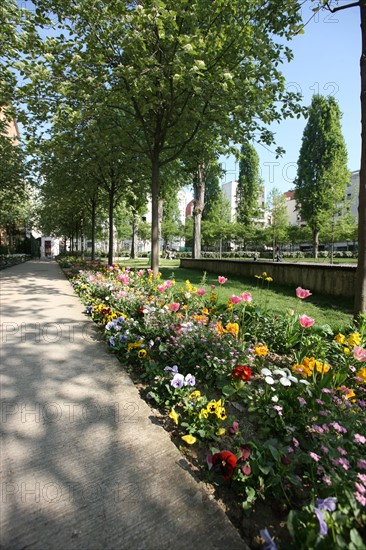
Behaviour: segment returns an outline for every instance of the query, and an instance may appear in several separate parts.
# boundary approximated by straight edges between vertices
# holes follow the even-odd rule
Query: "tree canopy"
[[[81,101],[84,109],[94,111],[101,103],[122,113],[126,150],[137,152],[149,161],[152,207],[152,267],[157,273],[159,252],[159,204],[162,194],[161,168],[182,156],[186,147],[194,142],[202,145],[217,138],[224,146],[254,136],[268,143],[273,143],[273,135],[268,129],[268,124],[300,112],[297,95],[287,91],[280,69],[281,63],[291,59],[291,51],[282,41],[297,33],[301,19],[300,2],[293,0],[243,1],[235,0],[183,0],[179,2],[155,0],[138,4],[120,0],[112,3],[87,0],[73,3],[62,0],[34,0],[35,14],[30,14],[23,40],[26,55],[17,65],[26,80],[22,98],[38,120],[59,117],[61,112],[77,119]],[[37,25],[44,25],[48,11],[57,19],[59,30],[43,38],[37,32]]]

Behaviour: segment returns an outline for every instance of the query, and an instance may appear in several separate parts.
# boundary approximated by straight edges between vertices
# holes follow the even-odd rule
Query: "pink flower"
[[[299,321],[302,327],[305,328],[311,327],[315,322],[316,321],[312,318],[304,314],[299,316]]]
[[[228,430],[230,435],[234,435],[234,434],[238,433],[239,429],[239,423],[236,421],[235,420],[232,424],[232,425]]]
[[[365,497],[361,494],[357,492],[355,493],[355,497],[357,500],[362,506],[366,506],[366,497]]]
[[[169,304],[169,309],[174,312],[177,312],[180,308],[180,304],[175,302]]]
[[[144,271],[142,269],[138,271],[137,274],[140,278],[141,277],[144,275]]]
[[[118,296],[122,298],[127,296],[127,292],[125,291],[119,291]]]
[[[310,457],[316,462],[320,461],[322,457],[317,454],[313,452],[309,452]]]
[[[158,290],[161,294],[162,293],[164,292],[166,288],[164,284],[158,286]]]
[[[296,294],[298,298],[303,299],[304,299],[308,297],[313,294],[308,290],[304,289],[300,287],[299,287],[297,288],[296,289]]]
[[[226,277],[222,276],[218,276],[218,280],[219,284],[221,284],[222,285],[226,283],[228,279]]]
[[[249,465],[245,465],[241,467],[241,470],[244,475],[249,476],[251,473],[251,467]]]
[[[197,288],[197,294],[200,296],[204,296],[206,294],[206,290],[203,288]]]
[[[365,444],[366,442],[366,438],[362,435],[357,433],[355,434],[354,435],[354,440],[356,443]]]
[[[353,350],[353,354],[354,358],[358,361],[366,361],[366,350],[363,348],[358,346],[354,346]]]
[[[211,290],[214,290],[215,289],[215,285],[211,284],[213,285],[210,285]]]
[[[243,302],[252,302],[253,299],[251,293],[243,293],[240,295]]]
[[[235,295],[231,295],[230,298],[230,302],[233,304],[237,304],[241,302],[241,298],[240,297]]]
[[[117,280],[122,282],[124,284],[128,284],[130,281],[128,275],[119,274],[117,277]]]
[[[165,287],[167,288],[171,288],[173,286],[173,282],[170,280],[166,280],[165,283]]]
[[[360,492],[362,494],[366,494],[366,488],[363,484],[356,482],[355,481],[355,486],[358,492]]]

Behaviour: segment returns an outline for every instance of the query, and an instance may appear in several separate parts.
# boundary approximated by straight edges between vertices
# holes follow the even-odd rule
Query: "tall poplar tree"
[[[261,179],[259,173],[259,157],[253,145],[247,141],[242,144],[240,155],[239,176],[237,190],[236,201],[237,221],[247,227],[252,223],[253,218],[258,217],[259,211],[258,199],[260,193]]]
[[[338,103],[332,96],[326,97],[319,95],[314,95],[309,110],[309,117],[304,132],[299,156],[297,176],[295,180],[295,196],[301,215],[311,229],[312,235],[314,257],[318,258],[319,234],[320,230],[327,221],[331,215],[334,201],[340,202],[344,199],[347,186],[350,179],[350,173],[347,167],[347,151],[341,128],[341,113]]]

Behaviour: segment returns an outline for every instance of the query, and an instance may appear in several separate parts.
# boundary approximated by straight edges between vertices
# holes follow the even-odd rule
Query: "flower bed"
[[[228,279],[219,275],[216,285],[208,286],[204,281],[196,288],[188,280],[181,286],[170,280],[154,279],[151,270],[132,270],[96,263],[73,263],[69,275],[72,285],[85,304],[87,313],[102,326],[109,349],[116,354],[142,388],[142,393],[160,412],[164,426],[171,431],[173,439],[192,462],[194,470],[223,500],[250,547],[311,549],[316,548],[364,549],[366,509],[365,409],[366,405],[366,320],[362,316],[357,326],[345,327],[342,333],[334,334],[329,326],[317,327],[315,320],[305,314],[305,300],[312,293],[299,287],[294,293],[294,309],[275,317],[257,307],[245,289],[239,296],[234,295],[224,304],[220,299],[220,289]],[[256,277],[266,286],[272,280],[263,272]]]
[[[0,270],[3,269],[19,264],[31,259],[31,256],[26,254],[3,254],[5,255],[0,255]]]

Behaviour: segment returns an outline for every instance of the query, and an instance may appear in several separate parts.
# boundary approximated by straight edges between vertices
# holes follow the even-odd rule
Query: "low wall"
[[[264,261],[250,261],[216,260],[204,259],[198,260],[197,259],[180,259],[180,267],[191,269],[198,269],[203,271],[212,272],[218,275],[234,275],[240,277],[253,277],[261,274],[265,272],[272,277],[275,283],[296,287],[300,286],[317,293],[337,296],[354,297],[356,270],[356,265],[338,265],[303,263],[296,263]]]

